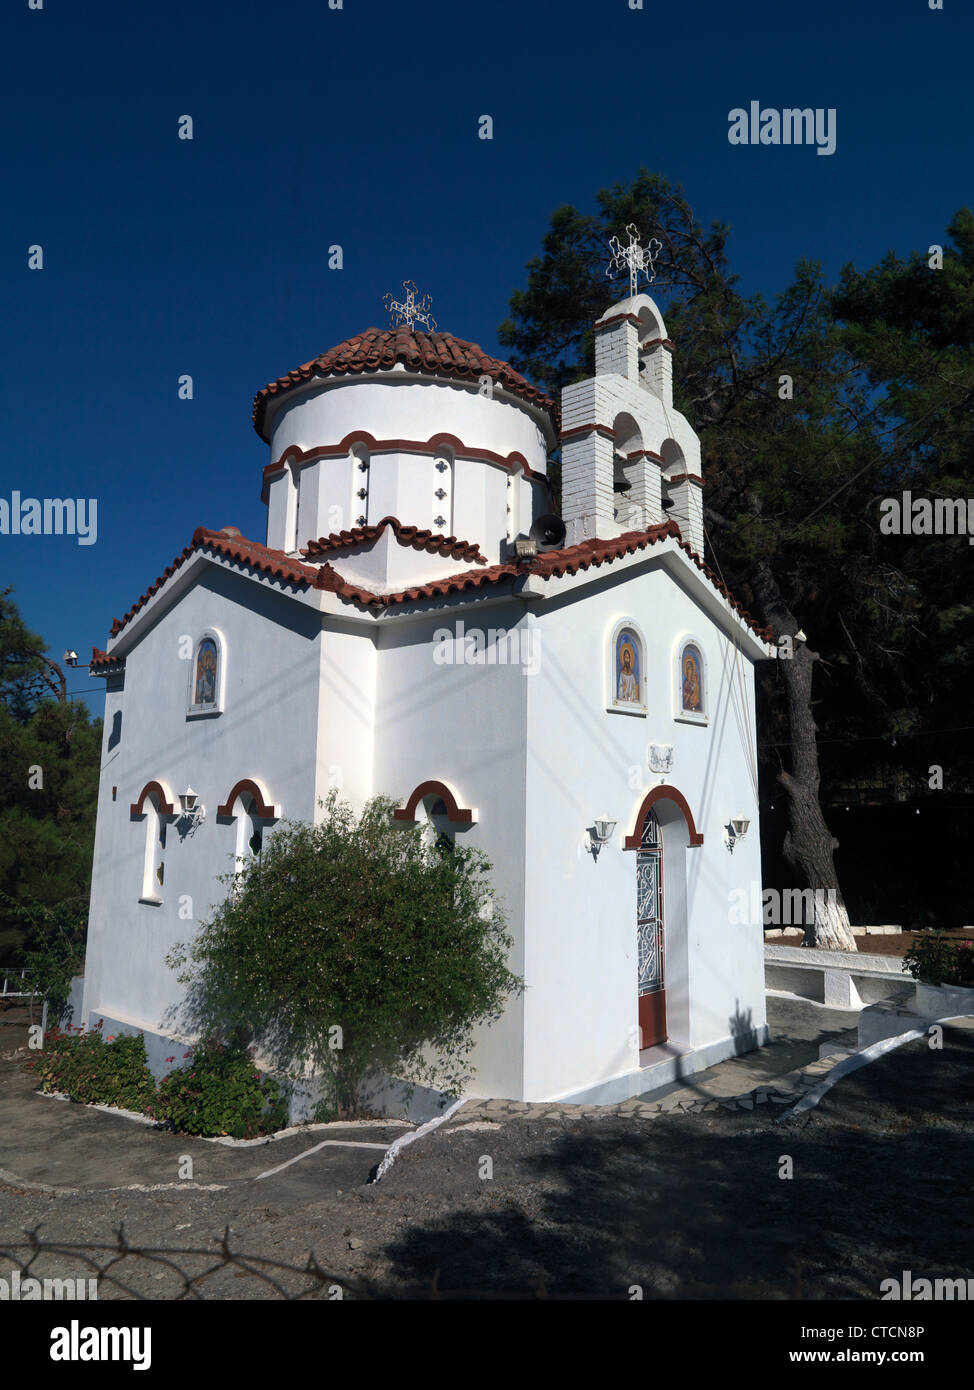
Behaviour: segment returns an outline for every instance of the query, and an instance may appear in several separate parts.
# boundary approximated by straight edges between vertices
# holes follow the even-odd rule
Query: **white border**
[[[194,640],[190,666],[186,718],[213,717],[224,713],[224,695],[226,687],[226,644],[222,632],[215,628],[207,628],[202,630]],[[217,678],[215,696],[215,703],[200,705],[193,703],[196,660],[200,644],[209,637],[215,642],[217,649]]]
[[[709,711],[711,695],[709,675],[709,666],[705,646],[701,639],[693,633],[685,631],[678,636],[671,653],[671,676],[673,696],[673,717],[675,721],[700,726],[708,726],[710,721]],[[703,688],[703,713],[692,713],[685,710],[682,704],[682,656],[686,645],[694,645],[699,653],[702,667],[701,675]]]
[[[626,616],[616,620],[609,635],[605,669],[606,675],[605,706],[607,711],[631,716],[644,717],[648,714],[647,689],[647,644],[642,628],[633,618]],[[640,648],[640,702],[636,704],[620,701],[615,696],[615,649],[618,636],[623,628],[631,629],[638,641]]]

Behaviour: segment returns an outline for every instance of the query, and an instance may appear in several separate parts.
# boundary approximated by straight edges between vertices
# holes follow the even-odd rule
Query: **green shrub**
[[[32,1072],[42,1091],[66,1093],[74,1102],[109,1105],[140,1112],[146,1112],[155,1094],[155,1084],[147,1065],[144,1039],[141,1034],[103,1037],[100,1024],[89,1032],[48,1030],[43,1047],[24,1067]]]
[[[953,941],[942,933],[933,932],[918,941],[905,953],[904,961],[913,977],[924,984],[969,987],[974,987],[974,948],[970,940]]]
[[[203,1136],[228,1135],[235,1138],[250,1138],[283,1127],[286,1122],[286,1098],[277,1083],[257,1070],[250,1055],[241,1048],[211,1041],[198,1045],[188,1065],[171,1071],[160,1083],[150,1114],[181,1132]]]
[[[430,844],[421,828],[392,821],[393,800],[374,797],[358,816],[332,792],[319,823],[280,822],[257,855],[224,880],[230,892],[192,941],[175,949],[167,959],[187,989],[182,1014],[183,1031],[199,1036],[255,1040],[280,1074],[321,1076],[327,1089],[321,1113],[346,1119],[363,1113],[368,1085],[383,1074],[457,1095],[470,1078],[475,1026],[494,1022],[524,983],[506,967],[512,941],[489,881],[490,864],[482,853],[459,842],[449,846]]]

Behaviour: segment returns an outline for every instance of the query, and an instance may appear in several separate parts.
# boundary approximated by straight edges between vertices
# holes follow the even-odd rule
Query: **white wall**
[[[673,744],[674,768],[665,780],[686,796],[705,844],[682,851],[685,827],[669,801],[656,804],[664,839],[664,895],[672,1018],[690,991],[690,1037],[680,1040],[696,1048],[728,1037],[743,1014],[755,1028],[765,1024],[761,929],[729,925],[730,890],[761,879],[756,796],[748,769],[747,737],[753,738],[753,668],[732,645],[661,568],[624,585],[614,576],[589,589],[586,604],[562,604],[538,612],[543,647],[540,674],[528,682],[527,880],[525,918],[527,983],[525,1083],[527,1099],[545,1099],[617,1076],[638,1065],[636,971],[635,852],[622,849],[645,793],[662,780],[646,767],[647,742]],[[645,718],[605,711],[606,652],[613,627],[625,615],[639,623],[648,646],[648,712]],[[711,719],[706,727],[673,719],[673,643],[684,629],[699,637],[708,662]],[[604,814],[619,824],[596,862],[586,850],[585,829]],[[752,818],[751,834],[730,854],[723,841],[723,825],[737,812]],[[679,940],[679,898],[686,892],[688,940]],[[675,881],[673,860],[685,856],[686,884]]]
[[[521,604],[510,603],[472,612],[444,607],[438,616],[386,626],[380,633],[376,701],[375,789],[405,801],[417,785],[434,778],[455,786],[461,805],[478,811],[477,824],[458,832],[457,840],[482,849],[493,863],[492,883],[504,907],[515,942],[509,968],[521,975],[523,964],[525,725],[529,680],[516,665],[436,664],[433,659],[435,631],[463,620],[466,628],[498,629],[528,622]],[[480,1032],[476,1059],[478,1071],[471,1093],[519,1097],[522,1086],[522,1000],[514,1000],[500,1022]]]
[[[216,877],[228,870],[235,843],[235,825],[217,822],[216,812],[240,778],[256,778],[287,817],[310,818],[314,808],[316,771],[313,753],[317,736],[321,620],[318,613],[240,575],[209,565],[177,605],[164,612],[127,655],[123,692],[107,692],[86,970],[84,1017],[102,1012],[156,1029],[180,992],[175,977],[163,963],[174,943],[191,938],[200,919],[226,894]],[[178,810],[178,794],[191,783],[205,808],[206,818],[195,834],[181,838],[172,822],[168,824],[161,906],[140,903],[146,823],[129,812],[147,781],[165,783]],[[206,628],[218,628],[226,642],[225,710],[221,715],[193,719],[186,716],[191,661],[180,659],[180,638],[194,638]],[[114,713],[122,711],[121,737],[116,748],[108,749]]]
[[[500,1022],[479,1034],[472,1093],[544,1100],[618,1077],[638,1067],[634,853],[621,848],[646,792],[661,780],[646,768],[647,742],[673,743],[676,760],[667,781],[686,796],[706,843],[687,849],[685,825],[669,801],[656,805],[663,826],[669,1016],[675,1041],[699,1049],[765,1022],[761,930],[730,923],[730,891],[760,881],[759,837],[747,746],[754,733],[753,668],[657,559],[636,575],[624,566],[560,597],[490,602],[454,599],[419,617],[404,613],[370,624],[316,610],[224,569],[208,565],[176,606],[161,614],[128,654],[124,694],[108,690],[83,1017],[94,1013],[160,1030],[180,991],[163,958],[224,894],[215,876],[229,866],[235,827],[216,823],[215,812],[239,777],[257,778],[288,818],[311,819],[332,784],[357,806],[377,792],[405,801],[417,785],[434,778],[449,783],[478,819],[460,837],[486,851],[514,939],[510,965],[528,984]],[[169,824],[162,907],[140,904],[145,825],[128,814],[146,781],[165,782],[173,798],[191,782],[208,811],[204,825],[183,841]],[[636,620],[647,643],[647,716],[606,711],[607,649],[613,627],[622,616]],[[179,638],[219,628],[228,649],[225,712],[216,718],[186,719],[188,664],[178,658]],[[442,664],[433,660],[437,630],[517,628],[526,634],[523,664]],[[674,720],[675,644],[683,632],[697,637],[707,661],[709,725]],[[619,822],[596,863],[586,849],[586,828],[598,814]],[[752,819],[750,835],[729,854],[722,827],[736,813]],[[113,714],[122,710],[121,740],[111,749]],[[183,894],[193,902],[189,920],[178,916]]]

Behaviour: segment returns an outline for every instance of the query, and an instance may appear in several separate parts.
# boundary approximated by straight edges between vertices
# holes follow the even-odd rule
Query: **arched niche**
[[[285,546],[286,551],[293,552],[310,539],[302,534],[302,464],[293,457],[287,465],[288,478],[287,485],[288,490],[287,507],[287,534],[288,542]]]
[[[453,444],[438,439],[433,446],[431,464],[431,484],[430,525],[435,534],[454,535],[454,503],[456,460],[456,452]]]
[[[368,524],[371,458],[369,445],[364,439],[357,439],[348,446],[348,466],[349,516],[348,529]]]
[[[446,822],[455,827],[468,826],[476,822],[477,817],[475,809],[461,807],[457,793],[448,783],[438,780],[428,780],[418,785],[411,794],[405,806],[392,811],[393,820],[399,822],[416,822],[428,819],[433,812],[432,808],[438,801],[442,802],[443,810],[434,813],[445,816]],[[423,805],[422,815],[418,814],[421,804]]]
[[[645,296],[641,296],[643,302],[638,306],[637,315],[639,321],[638,334],[640,351],[657,340],[666,339],[666,331],[661,314],[655,303]]]
[[[669,438],[663,441],[659,451],[661,459],[661,504],[664,514],[673,518],[683,529],[686,523],[685,508],[681,503],[682,495],[679,490],[680,484],[673,482],[687,472],[685,456],[681,447],[674,439]]]
[[[623,617],[614,624],[609,635],[606,652],[606,709],[611,712],[642,716],[647,714],[647,645],[641,629],[631,617]]]
[[[174,804],[169,790],[161,781],[153,780],[144,785],[136,802],[130,806],[130,815],[133,820],[142,819],[144,823],[144,840],[143,869],[139,902],[156,906],[163,904],[162,889],[164,884],[166,837],[168,821],[174,816]]]
[[[280,818],[281,808],[269,802],[265,789],[253,778],[245,778],[238,781],[232,788],[225,801],[217,810],[217,819],[225,823],[232,822],[235,826],[234,859],[237,873],[241,871],[248,859],[259,853],[262,846],[264,831],[268,825]]]
[[[709,722],[710,702],[709,674],[705,646],[694,633],[683,632],[677,640],[673,650],[673,690],[674,718],[681,722],[705,725]]]
[[[215,628],[206,628],[197,634],[194,643],[189,679],[187,718],[216,716],[223,712],[226,683],[226,644],[222,632]]]
[[[513,457],[506,481],[506,536],[508,543],[512,544],[522,534],[522,512],[521,495],[524,478],[524,461]],[[530,530],[532,518],[528,515],[525,530]]]
[[[665,834],[667,827],[676,827],[678,837],[686,848],[702,846],[704,842],[703,834],[697,830],[692,811],[684,795],[676,788],[670,785],[661,785],[651,789],[642,800],[633,820],[631,833],[625,837],[624,850],[640,850],[643,833],[650,811],[654,812]]]
[[[614,518],[624,529],[638,529],[646,525],[646,509],[648,500],[647,469],[651,466],[647,460],[642,429],[634,416],[628,412],[619,412],[614,419],[613,476]]]

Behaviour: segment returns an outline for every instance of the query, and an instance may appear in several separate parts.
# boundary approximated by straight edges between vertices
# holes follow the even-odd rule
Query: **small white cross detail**
[[[432,300],[429,294],[424,295],[421,300],[417,300],[418,289],[414,282],[408,280],[401,283],[406,293],[404,302],[398,302],[390,292],[383,296],[384,307],[389,311],[392,319],[392,326],[405,325],[411,330],[416,322],[425,324],[428,332],[435,332],[437,325],[430,312]]]

